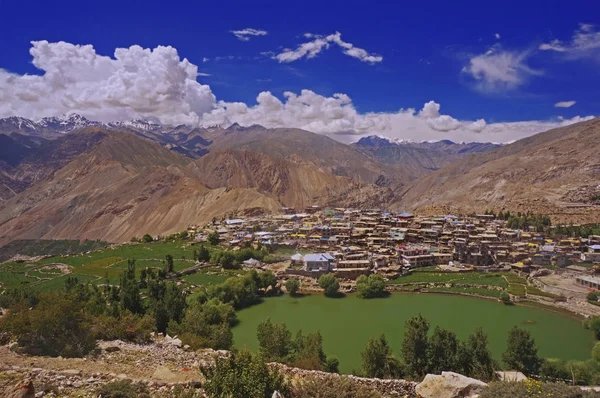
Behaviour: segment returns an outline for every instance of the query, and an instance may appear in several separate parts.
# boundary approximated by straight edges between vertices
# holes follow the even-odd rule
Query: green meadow
[[[118,283],[120,276],[127,266],[127,259],[135,259],[138,276],[141,269],[148,267],[162,268],[166,255],[173,255],[175,272],[194,266],[193,251],[199,247],[180,241],[170,241],[122,245],[111,248],[104,248],[87,254],[65,255],[53,256],[37,262],[7,262],[0,265],[0,283],[2,287],[9,288],[25,284],[44,291],[63,287],[66,276],[60,273],[57,269],[49,270],[44,270],[44,266],[51,266],[55,264],[64,264],[72,267],[71,274],[83,282],[104,283],[107,277],[110,283]],[[213,250],[209,245],[209,250]]]

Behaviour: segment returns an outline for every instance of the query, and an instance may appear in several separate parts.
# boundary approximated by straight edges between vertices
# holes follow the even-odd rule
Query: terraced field
[[[494,298],[499,298],[504,290],[512,295],[521,297],[530,296],[539,296],[557,300],[563,297],[551,293],[545,292],[536,287],[527,284],[527,280],[515,274],[506,272],[502,273],[474,272],[463,273],[441,272],[431,267],[414,270],[411,274],[389,281],[387,285],[392,285],[396,291],[416,291],[423,288],[423,284],[427,284],[426,290],[430,292],[474,294]]]
[[[63,286],[66,275],[74,275],[81,281],[89,281],[93,283],[104,283],[108,277],[109,283],[118,283],[121,274],[127,266],[127,259],[135,259],[137,272],[146,267],[159,268],[164,267],[165,255],[171,255],[174,259],[174,271],[180,271],[194,265],[192,252],[200,246],[191,246],[188,242],[176,241],[171,242],[155,242],[144,244],[131,244],[105,248],[89,253],[70,255],[52,256],[36,262],[7,262],[0,265],[0,288],[11,288],[26,284],[41,290],[50,290],[54,288]],[[209,252],[214,249],[208,246]]]

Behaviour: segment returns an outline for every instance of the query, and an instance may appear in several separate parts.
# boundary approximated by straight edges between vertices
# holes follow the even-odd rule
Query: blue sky
[[[68,106],[86,115],[106,119],[128,116],[153,117],[163,121],[191,121],[199,123],[261,122],[272,127],[289,124],[348,141],[371,133],[400,138],[479,140],[468,123],[485,119],[487,140],[506,141],[564,123],[559,117],[566,119],[600,114],[600,2],[529,1],[509,2],[450,2],[446,1],[412,2],[259,2],[255,1],[203,2],[104,1],[100,2],[63,1],[41,2],[0,0],[1,67],[7,76],[21,79],[21,83],[4,83],[5,96],[0,95],[0,116],[16,113],[33,118],[66,111]],[[180,57],[199,67],[197,80],[208,97],[190,99],[189,93],[172,96],[189,104],[172,112],[188,115],[179,119],[147,104],[140,105],[141,98],[114,99],[114,93],[93,97],[99,86],[89,85],[91,73],[61,66],[82,55],[76,52],[40,49],[40,60],[51,51],[54,55],[47,68],[58,67],[67,83],[42,83],[53,96],[53,104],[45,94],[34,100],[23,74],[45,75],[32,64],[31,41],[64,42],[76,45],[92,44],[95,54],[114,58],[115,48],[172,46]],[[272,115],[266,107],[249,112],[229,109],[227,104],[239,102],[253,108],[260,92],[269,92],[290,110]],[[314,115],[299,121],[284,92],[298,94],[303,107],[315,107]],[[326,43],[313,58],[298,57],[299,45],[320,40]],[[401,109],[415,109],[410,115],[382,121],[373,116],[365,122],[364,114],[397,113]],[[165,78],[166,91],[180,87],[175,73]],[[136,81],[146,86],[142,76],[151,75],[159,87],[155,72],[147,73],[140,67]],[[431,112],[419,112],[429,100],[441,105]],[[250,28],[267,34],[249,35],[231,33]],[[94,114],[93,108],[129,107],[118,111],[108,110]],[[350,104],[347,99],[327,101],[340,92],[352,99]],[[309,90],[320,98],[303,98],[300,90]],[[558,102],[576,101],[571,107],[554,107]],[[341,114],[352,122],[342,123],[337,108],[346,108]],[[349,45],[356,51],[352,57],[344,53]],[[285,59],[280,56],[286,48],[292,50]],[[80,88],[87,84],[91,88],[82,95]],[[153,96],[145,88],[136,94]],[[529,121],[528,126],[505,123]],[[340,33],[337,39],[329,35]]]

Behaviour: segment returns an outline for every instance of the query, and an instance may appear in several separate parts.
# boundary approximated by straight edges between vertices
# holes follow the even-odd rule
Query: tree
[[[121,280],[119,292],[120,296],[121,308],[128,310],[134,314],[142,314],[144,311],[144,307],[140,295],[140,289],[135,277],[135,260],[128,259],[128,268],[121,276]]]
[[[172,273],[174,270],[174,263],[173,256],[172,256],[169,254],[168,253],[165,257],[166,261],[166,265],[165,270],[167,274]]]
[[[220,240],[219,235],[217,231],[212,231],[207,235],[207,239],[208,243],[214,246],[218,244]]]
[[[268,270],[263,272],[258,273],[258,281],[257,285],[259,289],[263,289],[265,290],[269,288],[270,287],[274,288],[277,284],[277,279],[273,273],[272,271]]]
[[[510,295],[506,292],[502,292],[500,298],[502,302],[506,305],[511,305],[512,303],[510,297]]]
[[[385,287],[385,280],[381,275],[373,274],[369,276],[361,275],[356,281],[356,285],[357,293],[358,297],[367,299],[370,298],[382,297],[386,294]]]
[[[285,282],[285,286],[287,291],[291,296],[295,296],[297,293],[300,287],[300,281],[296,278],[290,278]]]
[[[362,361],[362,368],[367,377],[384,378],[393,378],[401,376],[401,366],[399,361],[394,357],[384,334],[382,334],[378,339],[369,338],[366,349],[361,353]]]
[[[235,350],[225,357],[218,357],[212,366],[200,368],[206,379],[203,388],[209,397],[240,397],[271,398],[274,392],[277,391],[285,396],[289,396],[290,388],[282,374],[275,368],[268,367],[263,358],[246,351],[239,352]]]
[[[204,246],[200,246],[197,256],[197,261],[204,262],[206,262],[210,260],[210,253],[208,249]]]
[[[178,334],[184,343],[189,345],[195,349],[203,348],[224,349],[230,349],[233,343],[233,337],[230,327],[236,320],[235,310],[231,304],[226,304],[215,298],[206,302],[192,301],[185,314],[180,325],[173,323],[169,325],[169,333]]]
[[[153,241],[154,240],[152,236],[148,234],[144,234],[142,238],[142,242],[147,243],[149,243]]]
[[[449,371],[460,372],[461,370],[459,365],[458,356],[459,342],[455,333],[442,328],[436,327],[428,343],[427,351],[428,367],[428,372],[436,374],[439,374],[443,371]]]
[[[594,360],[600,363],[600,342],[596,342],[598,343],[595,343],[594,347],[593,347],[591,355]]]
[[[269,318],[259,324],[257,328],[257,337],[259,344],[259,351],[266,361],[272,361],[286,363],[291,359],[292,351],[293,349],[291,333],[284,324],[273,324]]]
[[[325,274],[320,277],[318,281],[319,285],[324,291],[325,296],[330,297],[334,297],[338,294],[339,286],[340,288],[339,281],[333,274]]]
[[[559,359],[554,359],[550,358],[542,360],[539,370],[539,374],[542,380],[547,381],[553,382],[567,380],[571,380],[572,378],[571,374],[564,361]]]
[[[79,281],[77,277],[69,276],[65,279],[65,291],[67,292],[71,292],[79,283]]]
[[[498,367],[488,347],[487,335],[484,333],[482,328],[478,328],[469,336],[466,347],[470,356],[470,371],[465,373],[472,377],[485,381],[492,380],[495,375],[495,371]]]
[[[528,375],[537,374],[541,363],[541,361],[537,353],[537,347],[535,346],[535,342],[529,331],[519,328],[515,326],[509,331],[507,348],[502,357],[505,364],[509,369],[520,371]]]
[[[593,316],[585,322],[584,326],[588,329],[590,329],[595,335],[596,339],[600,339],[600,317],[596,316]]]
[[[423,377],[427,372],[428,363],[427,362],[428,340],[429,322],[420,314],[408,320],[405,325],[405,333],[402,345],[402,354],[408,373],[414,377],[419,378]]]
[[[64,292],[41,295],[38,304],[31,310],[24,301],[20,301],[10,309],[9,315],[2,318],[0,322],[0,328],[16,338],[18,345],[27,353],[33,355],[39,355],[71,357],[82,357],[97,347],[91,325],[91,317],[85,312],[84,304],[75,297]]]

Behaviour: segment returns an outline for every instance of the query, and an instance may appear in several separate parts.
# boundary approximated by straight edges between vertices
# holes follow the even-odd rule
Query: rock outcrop
[[[487,384],[479,380],[471,378],[452,372],[442,372],[441,375],[428,374],[422,382],[416,386],[416,393],[419,398],[475,398]]]

